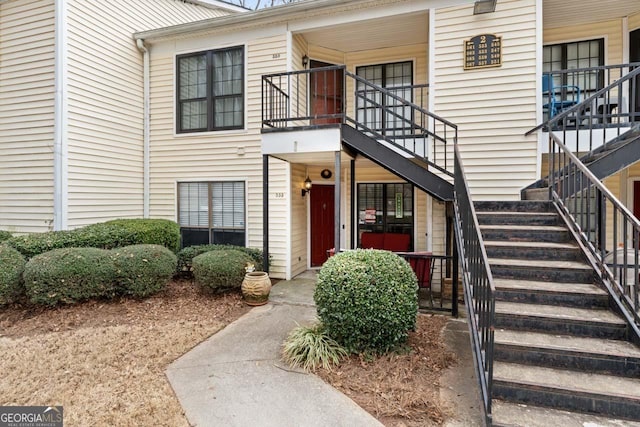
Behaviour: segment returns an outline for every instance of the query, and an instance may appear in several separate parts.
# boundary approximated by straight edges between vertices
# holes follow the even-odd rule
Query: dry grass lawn
[[[126,299],[107,301],[93,301],[71,306],[50,309],[16,306],[0,309],[0,389],[0,405],[64,405],[65,426],[97,425],[112,426],[187,426],[188,422],[164,374],[168,364],[248,310],[238,294],[212,295],[201,293],[188,282],[172,282],[166,290],[155,296],[141,301]]]

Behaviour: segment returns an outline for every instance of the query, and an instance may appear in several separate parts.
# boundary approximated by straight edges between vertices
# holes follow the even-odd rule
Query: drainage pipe
[[[150,95],[149,72],[149,51],[145,44],[143,39],[136,39],[137,48],[143,53],[143,214],[144,218],[149,218],[150,212],[150,175],[149,171],[150,167],[150,111],[149,99]]]

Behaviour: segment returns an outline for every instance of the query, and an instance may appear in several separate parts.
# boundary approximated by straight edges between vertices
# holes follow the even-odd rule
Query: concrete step
[[[591,309],[546,305],[496,301],[495,310],[495,324],[496,328],[571,335],[587,337],[621,340],[626,338],[627,326],[625,322],[612,311],[600,309]]]
[[[523,200],[530,201],[549,201],[549,191],[547,186],[543,188],[533,188],[524,190],[523,195]]]
[[[488,260],[494,278],[546,281],[573,283],[592,283],[595,277],[593,269],[586,263],[575,261],[562,261],[540,260],[497,258],[489,258]]]
[[[495,212],[497,211],[520,212],[555,212],[555,209],[549,201],[528,201],[480,201],[474,202],[474,205],[476,212],[481,211],[486,212],[491,211]]]
[[[500,400],[494,400],[492,403],[493,427],[549,427],[553,426],[572,427],[640,427],[640,422],[633,421],[601,416],[530,405],[508,402]]]
[[[533,242],[511,241],[489,241],[485,240],[485,246],[488,256],[492,258],[523,258],[541,260],[552,260],[583,261],[584,257],[578,246],[574,243],[568,242]]]
[[[493,224],[498,225],[561,225],[560,218],[558,214],[554,212],[520,212],[498,211],[477,211],[476,213],[479,223],[483,225],[489,225]]]
[[[495,241],[510,241],[533,242],[569,242],[570,234],[566,228],[562,226],[545,226],[523,225],[480,225],[480,229],[484,240]]]
[[[630,342],[618,340],[609,340],[603,339],[512,330],[498,329],[495,333],[494,359],[500,361],[558,368],[587,372],[606,374],[636,378],[640,378],[640,348]]]
[[[640,379],[613,376],[540,367],[501,362],[494,362],[493,397],[508,401],[597,414],[612,417],[619,417],[625,419],[640,420]]]
[[[540,281],[516,279],[509,279],[495,278],[494,283],[496,288],[496,292],[495,296],[497,300],[502,301],[518,302],[532,304],[555,305],[562,305],[574,307],[591,308],[600,308],[604,309],[609,307],[609,298],[608,293],[594,284],[583,283],[546,282]]]

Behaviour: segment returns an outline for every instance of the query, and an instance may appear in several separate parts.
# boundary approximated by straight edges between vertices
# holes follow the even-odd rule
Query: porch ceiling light
[[[495,12],[496,5],[498,0],[476,0],[474,4],[474,10],[473,14],[475,15]]]
[[[309,177],[307,177],[304,182],[304,187],[302,190],[302,197],[303,197],[311,190],[312,186],[312,182]]]

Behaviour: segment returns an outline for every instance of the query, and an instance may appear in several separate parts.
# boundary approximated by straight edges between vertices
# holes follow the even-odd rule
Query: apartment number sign
[[[498,67],[502,65],[502,57],[501,53],[502,43],[502,37],[490,34],[482,34],[471,38],[471,39],[464,41],[464,69],[466,70],[479,68]]]

